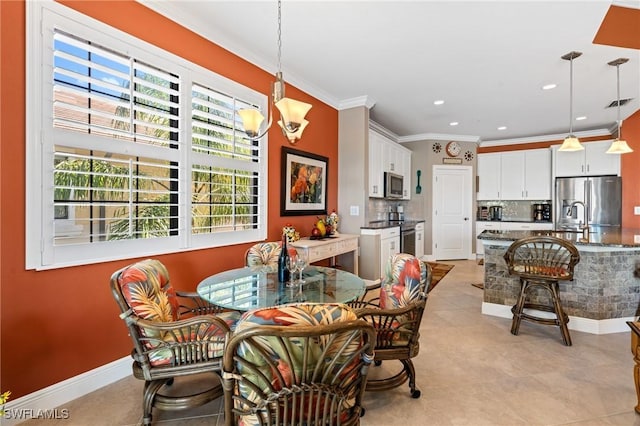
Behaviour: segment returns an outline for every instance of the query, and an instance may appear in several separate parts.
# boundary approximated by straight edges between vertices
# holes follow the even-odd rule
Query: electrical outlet
[[[353,216],[358,216],[359,214],[359,206],[350,206],[350,215]]]
[[[635,206],[634,209],[634,215],[640,215],[640,206]]]

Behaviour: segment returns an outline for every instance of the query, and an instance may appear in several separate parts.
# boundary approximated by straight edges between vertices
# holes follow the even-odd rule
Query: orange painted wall
[[[25,113],[25,1],[1,1],[0,10],[1,111],[0,120],[0,321],[0,389],[11,391],[14,399],[126,356],[130,352],[131,344],[108,288],[110,273],[138,259],[38,272],[25,270]],[[70,7],[127,32],[267,95],[273,79],[271,75],[131,0],[117,1],[60,1]],[[297,149],[328,156],[328,209],[337,208],[338,114],[336,110],[292,86],[287,86],[287,96],[314,104],[308,116],[310,122]],[[228,268],[241,266],[247,244],[219,249],[201,250],[158,257],[169,269],[174,286],[179,289],[193,289],[203,277]],[[290,223],[307,235],[312,227],[314,216],[280,217],[280,155],[282,146],[290,146],[276,127],[269,132],[269,171],[268,240],[278,239],[284,224]]]
[[[621,173],[623,186],[622,207],[622,227],[636,228],[640,229],[640,216],[635,216],[633,213],[634,206],[640,206],[640,167],[637,166],[640,164],[640,109],[623,122],[622,135],[634,152],[622,155],[621,162]]]

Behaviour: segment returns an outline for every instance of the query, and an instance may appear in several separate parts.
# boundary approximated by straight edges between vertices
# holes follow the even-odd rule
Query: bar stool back
[[[575,265],[580,261],[580,256],[575,246],[570,242],[559,238],[548,236],[534,236],[515,241],[508,249],[504,256],[510,274],[520,277],[521,289],[516,303],[512,309],[513,317],[511,331],[513,335],[518,335],[521,321],[525,320],[542,324],[559,326],[564,344],[568,346],[572,344],[567,324],[569,320],[562,307],[559,295],[559,280],[565,281],[573,279]],[[536,315],[529,310],[552,312],[556,317],[549,317]],[[533,290],[541,289],[548,293],[548,299]]]

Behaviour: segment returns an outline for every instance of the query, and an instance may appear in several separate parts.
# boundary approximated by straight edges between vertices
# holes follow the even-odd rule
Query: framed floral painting
[[[284,147],[282,147],[282,177],[281,212],[282,216],[327,214],[327,176],[328,158],[318,155]]]

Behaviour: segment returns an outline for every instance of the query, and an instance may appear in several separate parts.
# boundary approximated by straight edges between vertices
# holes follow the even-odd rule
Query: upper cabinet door
[[[555,171],[557,177],[584,176],[611,175],[620,175],[620,155],[614,154],[605,154],[612,141],[604,141],[602,142],[593,142],[583,143],[585,149],[581,151],[567,152],[558,151],[559,146],[554,146],[555,158]]]
[[[369,143],[368,147],[369,151],[368,159],[369,161],[368,165],[369,191],[369,197],[378,198],[384,197],[383,178],[384,180],[383,151],[383,143],[381,140],[381,136],[375,132],[369,131]]]
[[[477,173],[478,177],[477,200],[496,200],[500,199],[500,159],[501,157],[499,153],[491,153],[487,154],[479,154],[477,157]]]
[[[403,184],[403,200],[411,200],[411,192],[412,188],[411,184],[412,180],[412,167],[411,163],[412,157],[412,152],[408,150],[406,151],[403,150],[403,171],[404,169],[403,177],[404,175]]]
[[[528,200],[551,200],[551,153],[549,149],[537,149],[535,150],[529,150],[525,151],[525,194],[524,198]]]
[[[566,152],[558,151],[556,146],[554,147],[555,153],[555,169],[557,177],[582,176],[584,173],[584,151],[578,151]]]
[[[620,154],[607,154],[606,152],[609,148],[611,144],[609,140],[604,142],[593,142],[585,144],[585,167],[587,175],[620,175]]]
[[[525,167],[525,155],[524,151],[514,151],[510,152],[501,153],[500,170],[500,198],[503,200],[522,200],[525,196],[525,181],[524,177]]]

